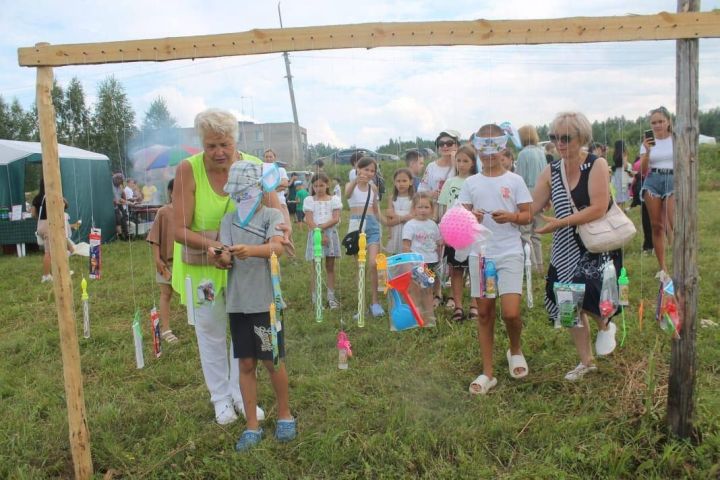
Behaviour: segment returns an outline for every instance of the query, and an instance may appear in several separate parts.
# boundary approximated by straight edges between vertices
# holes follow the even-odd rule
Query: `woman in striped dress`
[[[570,332],[581,362],[564,377],[570,381],[576,381],[589,372],[596,370],[590,343],[589,314],[596,320],[599,330],[595,346],[597,356],[609,355],[615,348],[615,325],[600,315],[599,304],[603,275],[602,266],[608,256],[613,260],[617,271],[620,271],[622,260],[620,250],[595,255],[587,251],[576,232],[576,227],[602,217],[611,205],[612,201],[609,190],[609,169],[605,159],[582,151],[582,147],[591,142],[592,128],[584,114],[577,112],[564,112],[557,115],[551,125],[549,137],[556,146],[561,158],[554,161],[544,169],[537,181],[533,196],[533,214],[538,213],[551,201],[554,208],[555,217],[542,216],[546,223],[535,231],[553,234],[550,263],[547,278],[545,306],[551,318],[556,319],[559,313],[553,288],[554,282],[585,284],[585,295],[580,316],[581,322],[578,328],[571,328]],[[572,198],[578,211],[574,213],[561,175],[561,167],[564,167]]]

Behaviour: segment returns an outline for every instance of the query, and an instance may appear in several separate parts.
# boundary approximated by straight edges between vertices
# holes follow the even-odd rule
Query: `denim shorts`
[[[380,244],[381,238],[381,232],[380,225],[377,219],[374,215],[367,214],[363,224],[363,230],[366,235],[366,240],[368,245],[375,244]],[[348,227],[348,233],[353,231],[358,230],[362,214],[354,214],[351,215]]]
[[[664,173],[656,172],[651,170],[651,171],[647,176],[644,181],[641,188],[641,198],[644,198],[646,190],[653,197],[664,199],[673,194],[674,182],[674,178],[673,173]]]

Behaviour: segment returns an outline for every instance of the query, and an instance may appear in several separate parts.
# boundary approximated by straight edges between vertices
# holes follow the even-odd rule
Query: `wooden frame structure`
[[[146,61],[152,62],[310,50],[413,46],[492,45],[677,40],[677,57],[675,153],[675,183],[677,204],[674,258],[679,267],[674,278],[683,326],[680,340],[673,341],[668,402],[668,422],[673,433],[685,439],[693,433],[692,425],[696,363],[695,348],[698,273],[696,264],[698,101],[698,38],[720,37],[720,12],[699,12],[699,0],[678,0],[678,13],[663,12],[653,15],[586,17],[534,20],[485,20],[433,22],[381,23],[276,29],[257,29],[241,33],[114,42],[62,45],[39,44],[18,50],[19,65],[37,68],[37,99],[51,249],[58,252],[64,250],[64,220],[55,117],[51,96],[53,77],[52,67]],[[93,473],[75,321],[72,308],[72,290],[67,256],[57,255],[52,265],[60,335],[70,439],[76,479],[88,479]]]

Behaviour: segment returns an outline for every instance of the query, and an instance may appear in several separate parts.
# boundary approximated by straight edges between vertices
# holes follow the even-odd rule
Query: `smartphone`
[[[652,130],[645,130],[644,133],[644,138],[648,139],[650,140],[649,144],[653,146],[655,145],[655,140],[654,135]]]

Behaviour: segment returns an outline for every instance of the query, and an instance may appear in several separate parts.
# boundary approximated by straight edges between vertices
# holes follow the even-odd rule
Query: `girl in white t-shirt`
[[[459,133],[453,130],[444,130],[438,136],[435,142],[439,157],[436,161],[431,162],[427,167],[423,177],[418,187],[418,192],[431,192],[434,200],[437,200],[445,182],[449,178],[454,175],[454,158],[459,146]]]
[[[510,348],[507,352],[510,375],[516,379],[527,375],[528,367],[521,350],[520,339],[522,328],[520,300],[522,292],[524,261],[524,254],[519,226],[530,223],[532,198],[522,177],[505,169],[501,164],[502,152],[507,142],[504,131],[496,124],[482,126],[473,140],[482,163],[482,172],[467,179],[463,185],[458,200],[475,215],[479,222],[492,231],[485,248],[485,262],[494,262],[497,278],[497,294],[501,300],[502,315],[508,333]],[[496,315],[496,298],[483,298],[477,298],[479,310],[478,334],[483,363],[483,372],[470,385],[469,389],[471,394],[485,394],[497,384],[493,369],[494,327]]]
[[[331,194],[329,177],[324,172],[318,172],[311,177],[311,189],[312,195],[306,198],[303,205],[303,210],[305,214],[305,222],[309,228],[306,247],[306,260],[310,261],[314,260],[313,236],[315,227],[322,229],[322,244],[325,261],[328,306],[333,310],[340,306],[335,296],[334,290],[335,282],[334,264],[335,258],[340,257],[340,241],[336,226],[340,221],[340,213],[342,206],[340,199],[336,196]],[[314,271],[311,275],[312,291],[316,288]],[[311,294],[312,299],[316,297]]]
[[[407,168],[401,168],[396,170],[393,176],[393,183],[394,187],[393,191],[392,200],[388,206],[386,218],[384,224],[391,227],[388,243],[386,244],[385,249],[389,254],[397,254],[403,251],[402,229],[406,222],[412,218],[411,209],[411,204],[414,193],[412,172]]]
[[[432,218],[434,214],[434,202],[430,192],[419,192],[414,195],[412,202],[412,212],[413,218],[404,225],[402,232],[403,251],[421,254],[424,262],[429,269],[436,271],[439,260],[443,242],[438,225]],[[423,288],[422,293],[422,309],[425,314],[431,316],[434,309],[433,300],[433,288]]]

